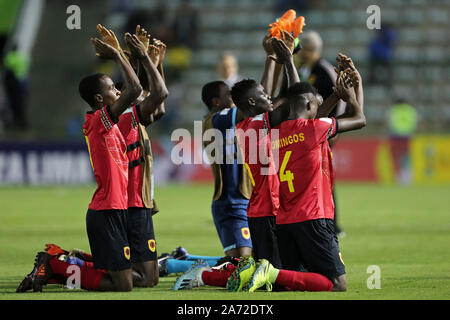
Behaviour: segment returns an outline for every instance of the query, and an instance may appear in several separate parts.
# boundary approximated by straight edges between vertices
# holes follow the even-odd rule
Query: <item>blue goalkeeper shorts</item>
[[[224,252],[226,252],[235,248],[246,247],[253,248],[248,225],[247,212],[247,205],[239,205],[221,204],[213,201],[212,208],[212,212],[213,218]]]

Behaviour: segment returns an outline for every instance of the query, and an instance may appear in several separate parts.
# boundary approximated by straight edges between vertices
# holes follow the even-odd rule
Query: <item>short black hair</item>
[[[227,86],[227,84],[223,81],[214,81],[208,83],[203,86],[202,91],[202,100],[206,106],[210,109],[213,107],[212,104],[212,99],[215,98],[219,98],[220,96],[220,90],[223,85]]]
[[[242,101],[247,98],[250,90],[256,88],[259,84],[258,82],[252,79],[245,79],[238,82],[232,87],[231,92],[232,99],[235,104],[238,108],[241,104]]]
[[[297,82],[288,88],[287,95],[289,99],[304,94],[310,93],[314,95],[318,95],[319,93],[315,87],[308,82]]]
[[[95,101],[94,96],[101,93],[101,81],[100,83],[101,78],[105,77],[107,75],[99,73],[98,73],[96,74],[90,75],[85,77],[80,81],[79,86],[79,93],[83,100],[84,100],[92,107],[96,106],[95,105]]]

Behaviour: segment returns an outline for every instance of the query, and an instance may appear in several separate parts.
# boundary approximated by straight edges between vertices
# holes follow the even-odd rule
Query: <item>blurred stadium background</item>
[[[0,94],[0,185],[85,184],[93,180],[81,129],[87,107],[78,96],[77,88],[79,80],[85,75],[99,71],[117,76],[117,71],[109,64],[96,59],[88,39],[96,35],[95,25],[101,23],[116,31],[118,35],[131,31],[138,23],[146,27],[152,35],[164,41],[168,45],[165,67],[170,94],[165,117],[149,129],[156,160],[156,183],[171,181],[211,180],[208,165],[176,167],[169,160],[172,145],[170,134],[176,128],[183,127],[193,131],[193,120],[201,120],[206,110],[201,101],[200,92],[203,83],[222,78],[218,67],[221,56],[226,53],[236,56],[239,76],[260,79],[265,58],[261,43],[269,24],[291,7],[306,18],[305,30],[318,30],[324,41],[323,57],[333,64],[337,52],[343,52],[353,58],[363,77],[365,88],[365,108],[369,125],[363,131],[340,139],[335,148],[338,181],[395,182],[425,184],[450,182],[450,139],[447,135],[450,122],[450,64],[449,43],[450,0],[393,0],[389,1],[323,0],[318,1],[298,0],[189,0],[100,0],[96,1],[36,0],[0,0],[0,36],[3,49]],[[399,100],[405,101],[415,109],[397,122],[409,127],[399,140],[391,123],[394,107]],[[376,3],[381,9],[382,30],[369,30],[366,25],[367,7]],[[81,8],[81,30],[70,30],[66,27],[67,9],[73,3]]]

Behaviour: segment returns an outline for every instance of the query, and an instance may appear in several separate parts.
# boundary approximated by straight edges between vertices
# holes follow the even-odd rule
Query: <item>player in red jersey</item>
[[[124,137],[129,161],[128,170],[128,196],[127,233],[130,246],[132,267],[133,271],[139,275],[134,277],[133,285],[141,287],[152,287],[158,283],[159,275],[155,237],[152,216],[157,210],[153,197],[153,173],[150,141],[145,128],[155,120],[160,118],[164,112],[163,102],[169,94],[162,76],[162,62],[164,54],[165,45],[154,41],[150,45],[150,37],[144,28],[137,26],[135,35],[127,39],[127,45],[131,52],[130,58],[143,70],[140,80],[144,90],[140,103],[127,109],[120,117],[118,126]]]
[[[130,291],[133,285],[129,243],[127,238],[126,219],[126,211],[128,207],[127,187],[128,183],[128,159],[126,155],[126,145],[122,134],[116,125],[122,112],[132,104],[139,96],[142,90],[139,80],[125,56],[118,50],[96,38],[91,40],[97,54],[101,58],[113,60],[119,65],[121,73],[124,79],[124,88],[121,93],[117,88],[111,78],[102,74],[91,75],[81,80],[79,87],[80,96],[91,106],[92,111],[87,112],[83,128],[90,155],[96,181],[98,185],[88,209],[86,220],[87,231],[95,269],[87,266],[80,268],[80,275],[81,287],[88,290],[111,291]],[[37,256],[33,271],[24,279],[18,289],[19,293],[32,289],[36,291],[42,291],[42,287],[47,284],[50,279],[67,279],[72,275],[69,262],[58,260],[58,255],[40,251]],[[127,34],[125,38],[130,38],[131,34]]]
[[[330,256],[330,252],[317,252],[321,245],[320,243],[314,247],[314,241],[321,242],[321,235],[311,233],[309,238],[305,236],[300,241],[294,237],[296,233],[292,230],[291,237],[287,236],[287,231],[277,226],[281,259],[283,268],[290,270],[280,270],[275,268],[266,260],[261,260],[246,289],[252,291],[266,284],[269,289],[273,283],[283,286],[292,290],[324,291],[333,290],[345,290],[345,276],[341,270],[334,274],[324,271],[325,268],[334,269],[339,267],[335,260],[325,258]],[[358,104],[362,107],[362,88],[360,78],[353,80],[355,76],[359,76],[350,59],[340,55],[338,61],[341,69],[346,69],[346,75],[341,74],[340,81],[333,95],[323,104],[320,96],[316,95],[316,107],[312,114],[315,118],[320,110],[321,115],[329,113],[340,97],[349,101],[356,111],[354,117],[339,119],[343,126],[340,130],[344,131],[353,130],[364,124],[365,119],[361,116],[362,108],[358,110]],[[288,100],[288,114],[276,110],[268,113],[270,125],[275,126],[286,117],[292,117],[292,104],[298,99],[292,93],[295,92],[295,88],[300,87],[300,94],[305,86],[314,93],[313,88],[305,83],[297,82],[290,90],[291,94]],[[308,201],[304,204],[303,200],[293,197],[288,199],[281,194],[286,191],[280,187],[280,199],[282,216],[277,215],[277,223],[282,222],[285,216],[296,206],[308,205]],[[281,136],[273,143],[272,147],[276,152],[281,147],[295,143],[302,143],[305,139],[305,134],[301,132],[286,136]],[[291,171],[286,172],[285,163],[281,161],[280,176],[281,187],[287,181],[292,178]],[[356,92],[359,101],[355,103],[354,90],[344,86],[344,78],[346,82],[359,82]],[[277,50],[278,58],[284,61],[289,60],[290,56],[287,50]],[[298,248],[304,242],[303,248],[306,258],[289,248],[294,242]],[[297,272],[292,270],[298,270],[302,264],[307,265],[308,272]],[[340,260],[339,251],[335,252],[328,242],[325,247],[330,247],[333,255]],[[334,120],[311,120],[319,123],[324,122],[330,126]],[[333,243],[335,234],[329,229],[330,234],[329,241]],[[287,158],[291,154],[282,153],[279,160]],[[323,261],[313,259],[323,256]],[[348,60],[343,64],[344,57]],[[322,269],[316,266],[322,264]],[[305,180],[299,178],[300,182]]]
[[[270,124],[268,115],[273,109],[272,98],[265,92],[272,92],[273,83],[267,80],[268,76],[273,78],[273,69],[277,56],[274,47],[282,46],[284,50],[289,50],[292,56],[293,46],[289,49],[288,47],[294,40],[288,33],[283,33],[282,40],[266,37],[263,43],[268,59],[261,84],[249,79],[238,82],[232,89],[232,97],[239,111],[240,122],[236,126],[236,134],[244,156],[246,166],[250,175],[253,186],[253,190],[247,210],[248,221],[254,249],[253,256],[255,260],[266,259],[276,266],[281,267],[275,231],[276,216],[279,205],[278,189],[279,183],[270,147]],[[291,68],[288,73],[290,81],[294,82],[299,80],[292,59],[286,62]]]
[[[334,175],[331,152],[327,141],[338,133],[359,129],[365,126],[366,122],[363,110],[362,80],[350,60],[342,55],[338,60],[343,71],[339,73],[335,93],[346,102],[350,109],[348,114],[338,118],[324,118],[316,119],[317,111],[323,100],[316,89],[307,83],[298,83],[289,88],[289,98],[290,112],[288,118],[275,128],[279,130],[279,138],[272,141],[272,150],[279,150],[280,208],[277,218],[277,231],[283,267],[289,270],[296,270],[301,263],[308,271],[326,276],[333,284],[333,291],[346,291],[345,269],[340,251],[337,237],[333,227],[334,209],[332,190]],[[358,76],[356,89],[350,88],[350,73]]]
[[[279,206],[279,198],[278,194],[279,182],[270,147],[270,138],[267,112],[245,119],[237,125],[236,135],[245,157],[245,163],[251,178],[253,189],[247,210],[248,221],[253,245],[253,256],[256,260],[263,259],[267,259],[277,267],[281,266],[275,232],[276,216]]]

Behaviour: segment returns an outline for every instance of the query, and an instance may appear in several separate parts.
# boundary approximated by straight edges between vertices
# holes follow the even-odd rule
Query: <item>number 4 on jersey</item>
[[[289,191],[292,192],[290,193],[295,192],[293,182],[294,178],[294,174],[290,171],[285,169],[292,153],[292,151],[287,151],[284,157],[282,164],[280,168],[280,174],[279,174],[281,183],[282,182],[288,182]]]

